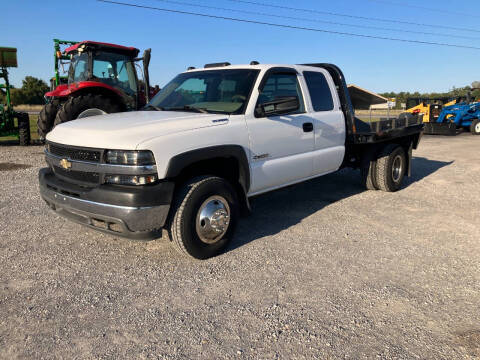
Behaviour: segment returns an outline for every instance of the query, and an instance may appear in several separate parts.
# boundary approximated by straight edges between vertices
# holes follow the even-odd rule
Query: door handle
[[[312,132],[314,128],[313,125],[313,123],[309,122],[305,123],[303,123],[303,131],[306,132]]]

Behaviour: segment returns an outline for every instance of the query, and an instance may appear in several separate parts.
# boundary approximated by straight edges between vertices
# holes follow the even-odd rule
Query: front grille
[[[55,144],[49,144],[48,149],[50,153],[56,156],[68,158],[72,160],[86,161],[93,162],[100,162],[102,157],[102,152],[98,150],[92,150],[88,149],[76,148],[62,146]]]
[[[56,166],[53,166],[54,173],[59,176],[68,179],[87,184],[96,185],[100,183],[100,174],[95,172],[83,172],[70,170],[66,170]]]

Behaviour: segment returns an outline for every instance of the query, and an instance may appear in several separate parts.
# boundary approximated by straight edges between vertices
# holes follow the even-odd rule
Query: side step
[[[424,130],[424,134],[433,135],[440,135],[453,136],[457,135],[457,128],[455,123],[442,123],[428,122],[423,124],[425,124]]]

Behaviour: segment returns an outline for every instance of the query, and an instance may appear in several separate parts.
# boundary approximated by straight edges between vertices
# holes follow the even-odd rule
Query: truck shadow
[[[405,188],[416,182],[417,182],[428,176],[432,174],[443,167],[448,166],[454,163],[454,161],[445,162],[443,161],[431,160],[426,158],[420,157],[414,157],[412,161],[412,177],[406,177],[404,181],[404,188]]]
[[[358,170],[344,169],[338,172],[281,189],[252,198],[251,203],[253,212],[249,217],[241,219],[238,225],[236,236],[227,250],[229,252],[260,238],[276,234],[299,223],[306,218],[331,204],[366,191],[360,181],[360,175]],[[404,189],[416,182],[434,173],[440,169],[453,163],[432,160],[415,157],[413,161],[412,177],[404,179]]]

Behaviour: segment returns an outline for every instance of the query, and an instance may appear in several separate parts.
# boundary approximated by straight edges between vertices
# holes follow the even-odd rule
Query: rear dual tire
[[[361,169],[362,182],[367,190],[381,190],[387,192],[394,192],[399,190],[405,176],[407,167],[407,160],[405,152],[401,146],[394,144],[390,144],[382,148],[378,154],[372,151],[365,153],[362,160]]]
[[[405,151],[401,146],[394,144],[389,144],[382,149],[379,154],[376,165],[376,180],[379,190],[387,192],[394,192],[399,190],[405,176],[407,165]]]
[[[378,190],[378,186],[376,180],[376,155],[374,151],[367,151],[363,156],[360,170],[361,172],[362,183],[364,187],[368,190]]]

